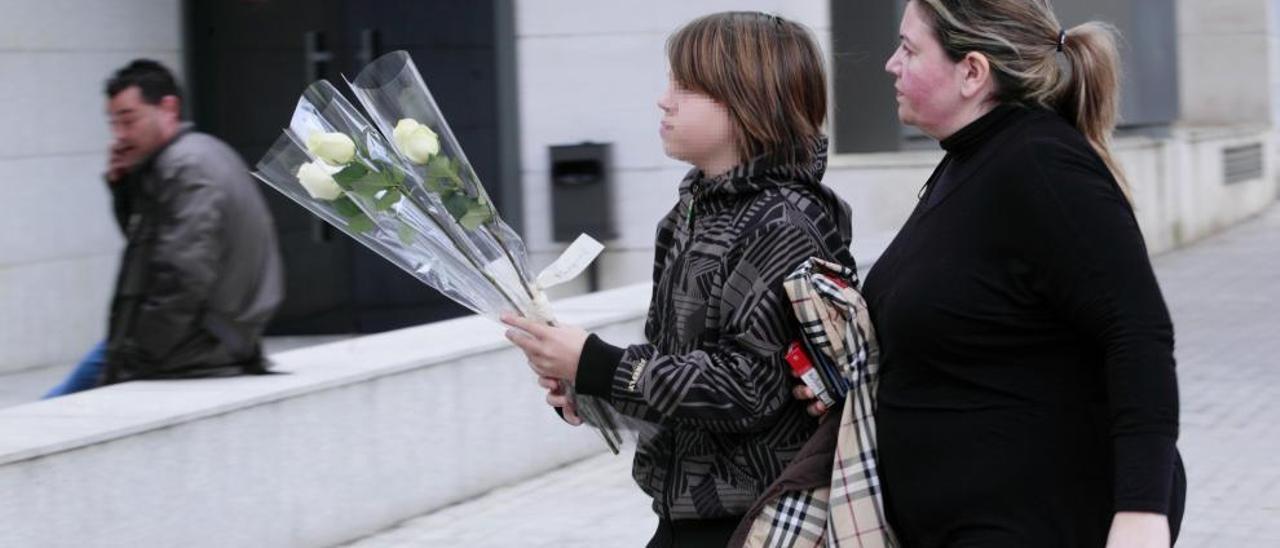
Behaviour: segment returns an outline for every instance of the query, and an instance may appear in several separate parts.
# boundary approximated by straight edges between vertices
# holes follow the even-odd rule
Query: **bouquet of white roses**
[[[349,85],[368,115],[367,119],[326,80],[310,85],[299,101],[288,127],[258,164],[255,176],[413,276],[477,313],[495,319],[506,310],[544,323],[555,323],[543,289],[577,275],[603,247],[584,235],[555,263],[536,278],[529,273],[523,241],[499,216],[408,54],[402,51],[385,55],[367,66]],[[617,452],[622,440],[608,405],[586,396],[575,398],[581,417],[598,428],[610,449]]]

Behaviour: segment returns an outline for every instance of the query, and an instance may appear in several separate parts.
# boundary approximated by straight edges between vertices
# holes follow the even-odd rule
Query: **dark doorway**
[[[411,54],[471,162],[507,221],[518,229],[518,156],[515,149],[514,77],[512,14],[509,0],[458,2],[442,0],[407,2],[387,0],[250,0],[216,1],[187,0],[185,4],[188,84],[192,115],[198,127],[229,142],[252,167],[287,124],[297,98],[312,80],[326,78],[343,90],[342,73],[353,78],[362,66],[382,53],[403,49]],[[373,254],[266,186],[262,188],[274,216],[287,269],[287,298],[268,332],[272,334],[369,333],[458,316],[468,312]]]

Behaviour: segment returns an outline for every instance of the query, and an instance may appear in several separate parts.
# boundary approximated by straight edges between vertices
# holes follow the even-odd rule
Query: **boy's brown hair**
[[[707,95],[725,106],[734,122],[736,143],[744,162],[762,155],[779,156],[790,162],[807,162],[811,153],[808,141],[820,135],[827,111],[826,73],[821,53],[806,27],[777,16],[756,12],[722,12],[701,17],[680,28],[667,40],[667,51],[672,77],[683,88]]]

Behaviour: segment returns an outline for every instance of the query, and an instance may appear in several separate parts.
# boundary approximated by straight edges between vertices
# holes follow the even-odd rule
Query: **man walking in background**
[[[173,75],[163,66],[151,60],[137,60],[116,72],[106,85],[107,105],[113,139],[106,178],[112,192],[115,214],[127,241],[113,298],[106,341],[93,349],[63,383],[45,395],[50,398],[110,383],[139,379],[211,377],[266,372],[260,344],[263,329],[283,298],[282,267],[270,214],[248,169],[234,150],[214,137],[196,131],[181,119],[182,97]]]

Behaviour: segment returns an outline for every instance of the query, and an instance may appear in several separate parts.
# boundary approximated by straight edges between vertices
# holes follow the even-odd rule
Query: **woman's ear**
[[[994,80],[989,61],[985,55],[977,52],[969,52],[957,63],[956,68],[960,82],[960,90],[961,96],[967,99],[976,98],[984,99],[994,92]]]

